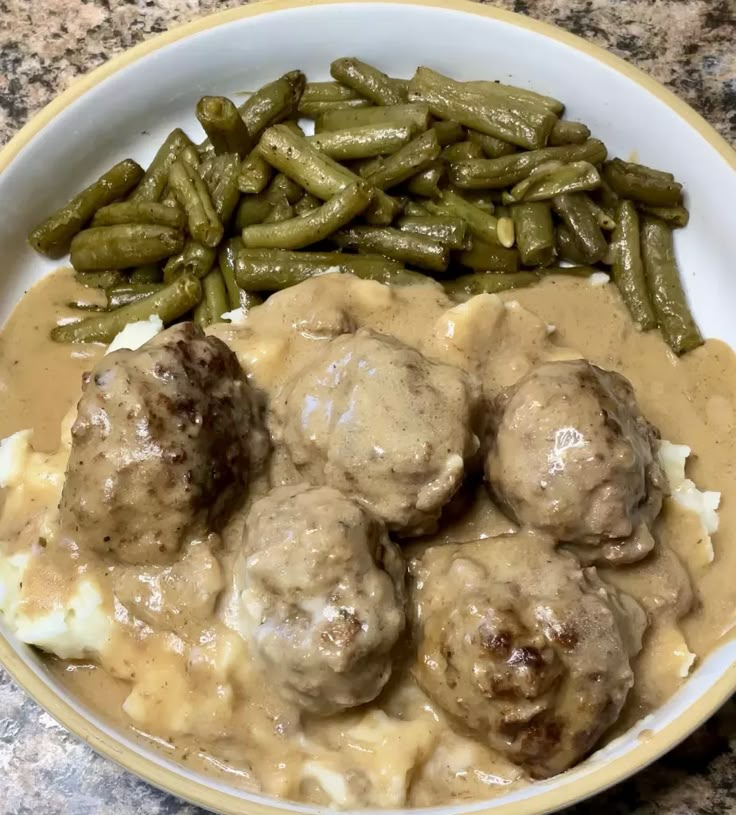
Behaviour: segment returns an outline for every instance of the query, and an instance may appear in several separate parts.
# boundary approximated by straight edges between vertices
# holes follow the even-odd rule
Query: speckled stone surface
[[[501,0],[496,4],[559,25],[609,49],[637,65],[681,95],[710,121],[729,142],[736,143],[736,3],[732,0]],[[220,9],[241,4],[235,0],[0,0],[0,144],[6,142],[33,114],[79,76],[123,50],[174,25]],[[21,692],[0,668],[0,814],[9,815],[193,815],[202,812],[148,786],[97,755],[70,735]],[[736,702],[732,702],[685,744],[630,781],[570,811],[566,815],[736,815]]]

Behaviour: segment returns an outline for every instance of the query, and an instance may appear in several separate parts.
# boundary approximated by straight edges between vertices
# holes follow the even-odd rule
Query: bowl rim
[[[99,83],[145,56],[170,44],[206,30],[239,20],[273,12],[318,6],[380,4],[444,9],[494,19],[554,40],[603,63],[652,94],[688,123],[732,168],[736,171],[736,150],[699,114],[679,97],[642,71],[604,49],[558,27],[523,15],[468,0],[265,0],[211,14],[177,26],[129,49],[81,77],[30,119],[0,151],[0,174],[5,170],[29,142],[66,108]],[[207,809],[229,815],[275,815],[293,810],[293,802],[274,799],[264,802],[248,801],[239,796],[186,776],[129,748],[53,690],[50,684],[17,652],[8,639],[0,633],[0,663],[21,688],[73,735],[86,743],[98,753],[158,788]],[[499,805],[489,800],[489,808],[473,810],[479,815],[542,815],[568,806],[602,791],[638,772],[684,739],[717,710],[736,691],[736,665],[735,661],[706,693],[693,702],[681,715],[619,758],[602,764],[573,783],[546,790],[543,795]]]

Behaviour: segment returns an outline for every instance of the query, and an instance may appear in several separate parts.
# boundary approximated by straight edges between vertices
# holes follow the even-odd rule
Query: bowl
[[[569,118],[583,120],[618,155],[671,170],[685,186],[692,215],[688,229],[677,232],[676,245],[683,278],[695,315],[706,335],[723,339],[736,348],[736,326],[730,305],[736,301],[736,237],[732,215],[736,192],[736,153],[692,109],[647,76],[608,53],[554,27],[487,6],[452,0],[416,2],[341,2],[334,0],[277,0],[222,12],[176,29],[137,47],[88,75],[37,115],[0,153],[0,239],[4,268],[0,283],[0,321],[4,321],[26,289],[57,265],[31,252],[24,238],[38,220],[120,158],[130,155],[145,164],[166,135],[176,124],[197,133],[194,104],[205,93],[233,94],[256,87],[291,68],[301,67],[311,79],[326,79],[330,60],[352,53],[398,76],[408,76],[423,63],[461,79],[496,79],[529,87],[565,100]],[[434,810],[443,814],[489,811],[496,815],[537,815],[569,805],[625,779],[680,742],[736,691],[736,639],[718,646],[662,708],[571,771],[487,802],[463,803]],[[99,752],[158,787],[207,808],[224,813],[315,812],[319,809],[241,792],[171,762],[137,744],[90,713],[53,680],[33,650],[20,644],[0,625],[0,660],[19,684],[56,719]]]

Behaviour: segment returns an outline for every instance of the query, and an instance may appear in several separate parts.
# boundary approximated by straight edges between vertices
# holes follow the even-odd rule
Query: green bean
[[[437,140],[436,132],[430,129],[420,135],[385,159],[383,166],[364,176],[377,189],[385,190],[402,183],[423,170],[433,161],[439,157],[441,149]]]
[[[564,194],[554,197],[553,204],[555,211],[568,228],[585,262],[591,264],[598,262],[608,254],[608,245],[599,225],[595,214],[590,206],[590,198],[584,194]]]
[[[471,190],[459,188],[448,187],[451,191],[476,207],[490,214],[494,214],[496,207],[496,202],[491,191],[485,190]],[[511,217],[509,213],[506,217]],[[500,194],[498,199],[500,202]]]
[[[531,150],[544,147],[557,116],[548,109],[533,107],[476,90],[425,67],[420,67],[411,81],[409,94],[411,101],[427,103],[432,114],[437,117],[456,121],[463,125]]]
[[[445,292],[450,296],[459,299],[466,299],[479,294],[495,294],[505,291],[518,288],[526,288],[539,282],[539,277],[535,274],[528,272],[500,273],[485,272],[480,272],[472,274],[464,275],[444,283]]]
[[[320,133],[308,138],[313,146],[335,160],[346,161],[373,157],[392,153],[407,144],[412,139],[412,129],[406,125],[372,125]]]
[[[109,343],[129,323],[147,320],[157,314],[166,326],[188,312],[200,301],[202,294],[200,282],[191,275],[183,275],[175,281],[158,292],[140,301],[131,303],[113,311],[91,316],[81,321],[57,326],[50,332],[53,341],[74,343],[91,342]]]
[[[633,319],[644,330],[650,330],[657,327],[657,322],[648,292],[641,253],[639,217],[632,201],[621,200],[616,211],[616,227],[613,233],[613,263],[611,268],[612,276]]]
[[[471,141],[463,141],[449,146],[443,149],[442,154],[443,160],[447,162],[469,160],[479,158],[484,155],[481,147],[477,144]]]
[[[452,183],[462,188],[479,189],[503,189],[517,183],[525,178],[536,168],[549,161],[557,161],[565,163],[585,161],[595,165],[606,158],[607,152],[604,144],[596,139],[591,139],[583,144],[549,147],[538,150],[514,154],[493,159],[478,159],[451,165],[450,176]]]
[[[466,222],[460,218],[448,216],[440,216],[436,217],[425,215],[420,217],[412,216],[404,216],[397,223],[398,228],[403,231],[423,235],[452,249],[461,249],[466,247]]]
[[[352,274],[363,279],[376,280],[383,283],[407,284],[426,281],[426,276],[403,269],[402,265],[384,257],[373,255],[352,255],[339,252],[329,253],[293,252],[276,250],[244,249],[236,254],[235,265],[236,278],[240,287],[248,291],[263,292],[277,291],[289,287],[312,277],[332,272]]]
[[[186,212],[188,220],[189,232],[195,240],[209,247],[215,247],[223,237],[224,228],[217,214],[207,186],[197,170],[180,161],[175,161],[171,167],[169,174],[169,183],[180,204]]]
[[[246,227],[252,224],[263,223],[273,208],[273,204],[269,199],[266,192],[255,195],[247,195],[243,197],[236,212],[235,221],[235,227],[239,232]]]
[[[527,266],[548,266],[554,259],[556,253],[554,228],[550,204],[545,202],[519,204],[512,207],[512,216],[515,229],[515,237],[522,263]]]
[[[196,116],[207,135],[216,154],[235,153],[242,159],[252,147],[252,140],[247,127],[234,103],[226,97],[218,96],[204,96],[199,101],[196,108]]]
[[[445,273],[449,260],[449,251],[447,247],[425,236],[403,232],[397,229],[369,227],[353,227],[337,233],[332,237],[335,243],[342,248],[356,249],[363,254],[380,254],[403,263],[407,263],[437,273]]]
[[[126,195],[143,178],[143,169],[135,162],[127,158],[114,166],[32,230],[28,239],[32,247],[37,251],[51,258],[59,258],[68,252],[72,240],[99,209]]]
[[[296,214],[293,206],[284,198],[282,198],[275,203],[263,223],[264,225],[269,224],[274,224],[279,223],[293,219]]]
[[[426,207],[414,200],[409,200],[405,206],[403,212],[404,216],[423,218],[431,217],[431,213],[426,208]]]
[[[203,329],[207,328],[212,323],[210,316],[209,309],[209,305],[206,300],[202,299],[196,306],[194,309],[192,318],[194,323],[201,327]]]
[[[91,224],[93,227],[132,223],[155,224],[180,229],[186,225],[186,217],[184,213],[178,206],[174,207],[155,202],[140,202],[126,201],[108,205],[101,208],[96,212]]]
[[[461,141],[465,139],[465,129],[459,123],[451,121],[441,121],[432,122],[431,129],[435,131],[440,146],[444,147]]]
[[[529,176],[516,184],[509,193],[502,194],[502,202],[509,204],[520,202],[529,202],[549,200],[557,196],[596,189],[600,184],[600,177],[596,168],[590,163],[581,161],[567,164],[551,161],[534,169]]]
[[[517,272],[519,267],[519,253],[516,249],[512,249],[484,242],[474,238],[469,249],[459,253],[458,258],[461,265],[471,268],[475,271],[511,273]]]
[[[558,224],[556,231],[556,246],[558,258],[567,262],[577,264],[586,265],[587,263],[584,252],[578,246],[570,230],[563,224]]]
[[[427,167],[409,179],[407,186],[409,193],[427,198],[437,197],[441,191],[440,184],[444,177],[445,171],[445,167],[444,163],[438,160],[433,162]]]
[[[304,74],[300,71],[292,71],[261,88],[239,107],[239,111],[249,133],[254,141],[259,138],[264,130],[281,120],[289,118],[297,113],[299,103],[305,87],[306,82]]]
[[[238,178],[238,187],[241,192],[248,194],[257,194],[263,191],[271,181],[273,176],[273,170],[271,166],[263,157],[256,147],[244,160],[241,166]]]
[[[238,285],[235,274],[235,267],[236,257],[239,251],[244,247],[241,238],[233,238],[223,243],[218,254],[218,263],[225,285],[231,310],[241,307],[242,291]]]
[[[201,165],[201,174],[209,192],[213,206],[218,218],[223,225],[227,225],[230,221],[240,198],[238,182],[241,163],[235,153],[227,153],[214,157]]]
[[[645,276],[659,326],[667,343],[678,356],[702,344],[703,340],[690,312],[680,278],[676,262],[671,229],[663,222],[655,218],[644,217],[641,229],[641,245]]]
[[[469,129],[468,134],[469,141],[478,145],[487,158],[497,158],[515,153],[519,150],[515,145],[484,133]]]
[[[192,145],[191,141],[181,129],[176,128],[169,135],[156,153],[143,178],[130,196],[129,200],[138,202],[145,201],[151,201],[155,202],[160,200],[166,187],[171,166],[185,148]]]
[[[286,200],[287,203],[291,205],[295,204],[304,196],[304,191],[302,187],[290,178],[282,173],[278,173],[274,178],[266,191],[266,198],[273,203],[277,203],[282,200]]]
[[[189,240],[185,245],[183,251],[169,259],[163,270],[163,278],[165,283],[169,283],[182,274],[190,274],[200,279],[204,278],[216,260],[216,249],[205,246],[193,240]]]
[[[652,206],[669,207],[679,206],[682,201],[682,186],[668,175],[642,166],[624,162],[619,159],[614,159],[603,164],[603,176],[613,191],[622,198],[627,198],[643,204]]]
[[[133,269],[129,277],[131,283],[149,284],[150,283],[160,283],[163,279],[163,275],[162,270],[158,264],[146,264]]]
[[[683,206],[661,207],[644,205],[640,205],[640,209],[647,214],[658,218],[666,223],[672,228],[681,228],[687,226],[689,219],[689,211]]]
[[[556,145],[582,144],[588,140],[591,134],[589,128],[583,124],[578,122],[562,120],[558,120],[553,126],[549,139],[549,145]]]
[[[208,314],[211,323],[221,322],[222,315],[226,313],[230,310],[228,296],[224,280],[219,268],[214,267],[202,281],[203,296],[208,308]]]
[[[322,82],[310,82],[306,84],[301,99],[302,102],[332,102],[359,99],[360,95],[356,91],[349,87],[338,82],[330,81]]]
[[[191,144],[192,145],[185,146],[180,153],[177,160],[181,161],[198,170],[200,163],[200,157],[198,149],[195,145]]]
[[[433,215],[447,215],[461,218],[466,222],[469,232],[475,238],[488,243],[501,245],[510,248],[514,242],[514,234],[513,225],[507,218],[502,225],[496,217],[480,209],[450,190],[446,190],[441,193],[439,201],[435,202],[427,202],[426,207]],[[499,224],[501,228],[499,235]]]
[[[536,273],[543,276],[556,275],[570,276],[580,278],[589,278],[594,274],[607,274],[598,268],[587,265],[576,265],[574,266],[551,266],[535,269]]]
[[[97,313],[104,312],[108,310],[106,306],[77,300],[73,300],[66,303],[66,307],[70,309],[81,311]]]
[[[88,271],[120,269],[156,262],[172,255],[181,250],[184,242],[182,232],[168,227],[146,224],[124,224],[120,225],[89,228],[77,234],[72,241],[70,253],[72,266],[79,271]]]
[[[596,202],[589,196],[588,205],[595,216],[598,223],[601,228],[607,231],[612,231],[616,225],[614,218]]]
[[[320,207],[304,215],[276,224],[251,225],[243,230],[242,237],[244,246],[251,248],[299,249],[325,239],[364,211],[370,202],[373,194],[370,185],[365,182],[357,182],[348,186]]]
[[[298,135],[283,125],[276,125],[264,133],[259,146],[261,153],[271,165],[297,182],[308,192],[326,201],[349,185],[358,181],[359,177],[316,149],[305,137]],[[372,223],[382,224],[391,222],[400,208],[396,202],[379,189],[375,189],[373,200],[365,214],[366,219]]]
[[[394,105],[403,103],[407,101],[406,90],[397,85],[391,78],[376,68],[353,57],[336,59],[331,63],[330,72],[333,78],[356,91],[376,105]]]
[[[357,127],[373,125],[385,126],[389,125],[410,127],[415,134],[428,129],[430,120],[429,109],[425,104],[402,104],[397,105],[337,110],[324,113],[316,123],[316,133],[333,130],[340,130]]]
[[[564,104],[558,100],[527,89],[486,80],[477,80],[462,83],[467,87],[473,90],[494,95],[506,99],[508,102],[548,109],[559,116],[564,112]]]
[[[299,201],[294,204],[294,210],[297,215],[304,215],[316,209],[321,205],[321,201],[317,198],[309,193],[305,193],[300,199]]]
[[[118,285],[106,289],[107,304],[109,309],[117,309],[132,302],[136,302],[158,292],[163,289],[163,284],[135,284],[130,283],[126,284]]]
[[[106,270],[102,271],[75,271],[75,280],[83,286],[87,288],[106,289],[112,286],[123,284],[127,282],[127,276],[122,272],[118,270]]]
[[[300,117],[304,117],[312,119],[317,119],[326,114],[336,111],[351,110],[359,108],[372,108],[371,103],[366,99],[359,98],[355,99],[336,101],[301,101],[298,112]]]

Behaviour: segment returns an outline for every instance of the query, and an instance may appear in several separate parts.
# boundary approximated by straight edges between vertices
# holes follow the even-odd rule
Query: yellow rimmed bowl
[[[736,234],[732,208],[736,197],[736,153],[701,117],[675,96],[631,66],[575,36],[515,14],[459,0],[425,0],[421,2],[341,2],[337,0],[276,0],[222,12],[174,30],[131,50],[87,76],[40,113],[0,152],[0,242],[4,266],[0,281],[0,322],[4,321],[25,290],[56,265],[32,253],[24,237],[38,220],[120,158],[130,155],[145,164],[174,125],[199,133],[193,109],[203,93],[232,94],[253,89],[289,69],[300,67],[312,79],[325,79],[331,59],[354,54],[397,76],[409,76],[418,64],[428,65],[460,79],[494,79],[526,86],[566,101],[568,118],[583,120],[617,154],[672,171],[685,186],[692,215],[689,227],[677,233],[677,249],[684,281],[695,314],[706,335],[721,338],[736,348],[736,325],[730,304],[736,303]],[[701,663],[674,697],[651,717],[570,772],[488,801],[435,808],[442,815],[472,812],[500,815],[538,815],[564,807],[625,779],[677,744],[718,708],[736,689],[736,640],[730,638]],[[18,683],[60,722],[102,754],[160,788],[217,812],[259,815],[319,811],[315,808],[245,793],[180,766],[143,747],[106,725],[76,701],[52,678],[34,651],[19,643],[0,624],[0,660]]]

